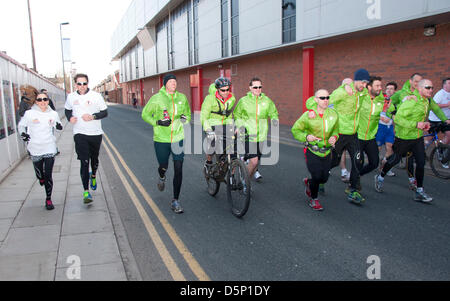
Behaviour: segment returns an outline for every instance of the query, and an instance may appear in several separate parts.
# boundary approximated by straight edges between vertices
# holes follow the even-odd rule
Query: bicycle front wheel
[[[249,207],[251,195],[251,184],[245,164],[239,159],[234,159],[231,163],[231,165],[227,174],[227,197],[229,202],[230,202],[232,214],[239,218],[245,215]]]
[[[440,144],[432,150],[430,154],[430,166],[434,174],[438,177],[444,179],[450,179],[450,169],[449,167],[450,163],[448,160],[450,157],[450,145]]]

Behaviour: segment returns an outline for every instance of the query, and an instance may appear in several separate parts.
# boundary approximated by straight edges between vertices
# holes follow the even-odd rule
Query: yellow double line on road
[[[114,168],[119,176],[125,187],[143,222],[152,241],[173,279],[177,281],[184,281],[186,280],[175,261],[162,240],[150,218],[136,195],[129,182],[123,173],[115,158],[116,156],[120,163],[151,209],[190,268],[196,277],[202,281],[209,281],[211,280],[182,241],[168,221],[134,174],[127,165],[122,157],[116,148],[112,143],[106,134],[104,134],[107,143],[104,144],[105,149],[113,164]],[[114,158],[113,151],[115,155]]]

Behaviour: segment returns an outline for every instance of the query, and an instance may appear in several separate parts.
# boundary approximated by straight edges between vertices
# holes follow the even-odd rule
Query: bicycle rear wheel
[[[217,195],[218,192],[220,188],[220,181],[218,181],[214,175],[216,173],[217,165],[217,157],[214,155],[212,159],[213,164],[210,172],[207,171],[205,167],[204,168],[204,174],[207,185],[207,190],[209,195],[213,196]]]
[[[245,215],[249,207],[251,195],[251,184],[246,167],[242,161],[238,159],[234,159],[231,163],[231,165],[227,174],[227,197],[229,202],[230,202],[232,214],[239,218]]]
[[[450,156],[450,145],[440,144],[432,150],[430,154],[430,166],[433,172],[437,177],[445,179],[450,179],[450,168],[447,167],[450,165],[450,163],[448,160],[445,165],[443,162],[445,162]]]

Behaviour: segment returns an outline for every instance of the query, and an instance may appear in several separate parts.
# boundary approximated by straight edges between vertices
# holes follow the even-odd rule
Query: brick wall
[[[423,73],[425,77],[431,79],[435,87],[441,89],[441,80],[450,75],[450,60],[449,56],[450,42],[450,24],[437,25],[437,34],[432,37],[424,37],[422,27],[383,34],[384,35],[371,35],[366,37],[341,41],[317,46],[315,48],[315,89],[322,88],[333,90],[340,84],[345,77],[353,77],[353,73],[359,68],[365,68],[372,74],[382,76],[384,83],[395,80],[401,88],[406,80],[415,72]]]

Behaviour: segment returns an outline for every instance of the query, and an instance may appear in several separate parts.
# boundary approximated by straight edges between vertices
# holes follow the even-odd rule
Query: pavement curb
[[[111,219],[114,231],[120,254],[128,281],[142,281],[142,277],[130,245],[128,239],[128,238],[119,213],[117,209],[113,195],[108,181],[106,176],[102,176],[105,174],[101,164],[99,166],[99,179],[102,184],[103,189],[109,214]]]

